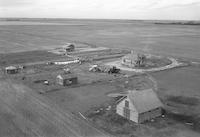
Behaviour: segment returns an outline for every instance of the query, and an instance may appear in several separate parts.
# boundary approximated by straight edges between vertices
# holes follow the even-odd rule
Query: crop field
[[[1,66],[5,66],[13,64],[17,64],[30,63],[36,62],[40,61],[40,62],[48,60],[52,60],[53,59],[55,60],[59,58],[63,58],[61,56],[51,53],[50,53],[46,51],[28,51],[26,52],[18,52],[14,53],[0,54],[0,64]]]
[[[199,44],[200,42],[200,28],[197,26],[166,25],[162,25],[154,24],[149,22],[141,21],[137,21],[99,20],[63,20],[59,21],[38,20],[40,21],[28,22],[17,22],[10,25],[8,21],[0,24],[0,53],[4,53],[22,51],[36,50],[47,49],[57,47],[64,44],[68,42],[75,42],[86,43],[95,46],[101,46],[117,48],[117,47],[133,49],[142,50],[149,52],[159,53],[160,54],[178,56],[192,58],[200,58],[199,54],[200,48]],[[33,23],[39,23],[37,24],[31,24]]]

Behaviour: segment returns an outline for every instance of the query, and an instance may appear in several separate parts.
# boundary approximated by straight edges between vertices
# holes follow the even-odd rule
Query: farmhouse
[[[61,74],[56,77],[56,81],[59,85],[66,86],[73,85],[78,83],[78,79],[77,76],[76,76],[72,74]]]
[[[162,104],[161,102],[154,91],[151,89],[148,89],[144,90],[135,90],[129,91],[129,94],[118,103],[116,109],[116,113],[124,117],[137,123],[142,123],[146,121],[150,120],[159,116],[162,115]]]
[[[122,62],[122,64],[127,66],[130,67],[140,67],[145,65],[145,62],[146,56],[142,54],[134,53],[132,50],[131,53],[126,55],[123,57],[122,58],[121,64]]]
[[[17,67],[13,66],[8,66],[10,67],[6,67],[5,70],[7,74],[14,74],[18,73],[18,71]]]

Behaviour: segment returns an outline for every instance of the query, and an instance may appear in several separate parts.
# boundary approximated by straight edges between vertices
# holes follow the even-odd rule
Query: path
[[[121,64],[121,61],[117,60],[119,61],[109,62],[104,65],[113,66],[117,66],[115,67],[122,69],[120,70],[131,71],[139,73],[150,72],[160,71],[173,68],[184,65],[184,64],[177,61],[176,59],[172,58],[168,58],[172,63],[168,65],[161,67],[156,68],[144,69],[136,69],[127,67]]]

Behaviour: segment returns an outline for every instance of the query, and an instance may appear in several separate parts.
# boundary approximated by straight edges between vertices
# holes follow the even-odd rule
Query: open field
[[[0,65],[3,66],[7,66],[13,64],[17,64],[32,63],[40,61],[42,62],[43,61],[50,60],[54,59],[54,60],[62,58],[61,56],[51,53],[50,53],[46,51],[28,51],[28,52],[12,53],[4,54],[0,54]]]
[[[34,90],[36,94],[43,93],[42,95],[48,98],[56,104],[58,104],[61,108],[66,109],[71,111],[69,112],[78,112],[85,113],[93,107],[98,106],[106,102],[108,102],[113,99],[107,96],[110,93],[117,93],[128,90],[133,88],[140,89],[144,89],[149,87],[153,87],[153,83],[149,80],[148,80],[146,75],[137,76],[135,73],[130,73],[129,78],[125,77],[126,72],[122,72],[121,74],[117,74],[97,73],[89,71],[90,63],[85,63],[81,64],[75,64],[70,66],[71,73],[75,74],[78,78],[78,84],[67,87],[64,87],[56,83],[56,76],[63,73],[63,69],[66,66],[60,65],[62,66],[54,65],[35,65],[29,66],[22,71],[18,74],[12,75],[4,75],[9,78],[20,82]],[[48,80],[50,84],[46,85],[43,82],[44,80]],[[128,84],[124,84],[126,80],[130,80]]]
[[[152,122],[147,122],[143,124],[136,124],[121,117],[115,114],[115,101],[109,104],[103,104],[100,106],[92,109],[86,113],[89,119],[90,119],[97,125],[106,131],[116,136],[123,137],[131,136],[138,137],[142,136],[143,137],[180,137],[187,136],[198,137],[200,134],[200,121],[199,123],[200,117],[200,92],[199,83],[200,79],[198,74],[200,73],[199,67],[193,66],[189,66],[191,67],[186,67],[169,70],[158,72],[151,73],[157,82],[158,86],[158,92],[157,90],[158,95],[164,104],[164,107],[166,111],[164,117],[157,118]],[[107,110],[108,105],[112,106],[112,110]]]
[[[103,20],[50,20],[52,21],[44,20],[38,20],[33,22],[52,23],[62,23],[62,25],[49,24],[45,25],[32,25],[28,23],[21,25],[6,25],[6,23],[0,26],[0,43],[1,53],[14,52],[20,51],[35,50],[47,49],[57,47],[64,44],[68,42],[74,42],[87,43],[92,45],[117,48],[116,47],[144,50],[148,52],[159,53],[163,55],[170,55],[182,57],[195,58],[193,59],[200,58],[199,54],[200,48],[199,44],[200,42],[200,31],[198,26],[166,25],[157,25],[150,22],[141,21],[137,21]],[[85,24],[83,25],[75,25],[77,24]]]
[[[31,93],[30,99],[33,95],[41,98],[49,105],[48,101],[53,104],[66,113],[70,113],[83,120],[86,118],[85,122],[91,124],[95,124],[95,129],[103,130],[102,134],[105,132],[112,135],[122,137],[122,136],[126,137],[131,135],[137,137],[141,136],[144,137],[148,136],[157,137],[163,136],[164,137],[179,137],[191,135],[195,137],[199,137],[199,126],[200,128],[199,117],[200,113],[199,109],[200,103],[199,82],[200,80],[198,75],[199,73],[199,65],[189,66],[181,68],[176,68],[159,72],[150,73],[157,82],[155,88],[155,83],[148,75],[144,74],[143,75],[132,72],[127,72],[123,70],[121,74],[113,75],[109,75],[105,73],[101,73],[89,72],[90,65],[97,62],[87,62],[80,64],[76,64],[67,66],[79,77],[79,83],[76,85],[68,87],[63,87],[56,84],[55,79],[58,74],[62,73],[65,66],[61,65],[36,64],[27,66],[20,74],[12,75],[1,75],[18,82],[23,86],[27,87]],[[154,122],[146,123],[138,125],[125,119],[115,114],[115,104],[117,100],[107,96],[111,93],[117,93],[129,90],[130,89],[144,89],[149,87],[158,89],[157,92],[165,106],[166,113],[164,118],[157,118]],[[33,136],[31,131],[24,132],[21,128],[24,128],[17,122],[11,123],[7,124],[13,127],[11,130],[13,134],[30,134],[26,136]],[[21,114],[20,109],[16,105],[16,109],[9,112],[6,115],[17,113],[19,118]],[[33,113],[39,110],[39,113],[45,113],[45,109],[40,107],[40,109],[33,107]],[[50,84],[45,86],[43,82],[39,83],[35,81],[49,80]],[[57,128],[56,131],[48,134],[57,135],[62,134],[62,131],[57,131]],[[47,134],[46,131],[35,129],[38,134]],[[81,128],[87,136],[89,134],[87,129]],[[101,60],[100,63],[108,62],[113,59]],[[27,123],[21,124],[30,127],[28,120]],[[1,100],[6,99],[7,103],[11,103],[9,99],[3,98]],[[107,110],[108,106],[112,106],[110,110]],[[26,104],[32,106],[32,102]],[[4,104],[1,107],[7,109]],[[26,106],[22,106],[23,109],[27,109]],[[80,114],[81,113],[85,118],[83,118]],[[6,96],[10,96],[3,92]],[[38,113],[34,115],[40,116]],[[1,133],[5,135],[9,133]],[[33,123],[36,122],[34,118]],[[41,126],[44,125],[42,121]],[[130,81],[127,84],[126,81]],[[44,94],[38,94],[42,92]],[[192,111],[188,111],[189,108]],[[11,82],[10,85],[12,87]]]
[[[22,136],[39,137],[43,136],[47,137],[64,136],[76,137],[91,136],[91,137],[96,136],[107,136],[106,134],[95,128],[90,125],[79,118],[72,115],[70,111],[61,109],[54,104],[43,97],[36,94],[29,88],[19,83],[15,83],[14,81],[4,80],[0,80],[0,100],[1,104],[0,113],[1,111],[0,119],[1,123],[0,136]]]
[[[200,30],[199,26],[163,25],[154,24],[150,22],[140,21],[98,20],[31,20],[33,21],[0,22],[0,67],[3,68],[12,64],[19,65],[23,64],[27,67],[18,74],[6,75],[0,70],[0,127],[0,136],[9,136],[50,137],[61,136],[80,137],[84,136],[95,137],[107,136],[130,137],[200,137],[200,87],[199,83],[200,79],[200,66],[197,61],[200,61]],[[144,89],[149,87],[155,88],[158,95],[162,101],[166,110],[165,117],[156,118],[155,121],[142,124],[136,124],[121,117],[115,114],[115,109],[116,101],[120,98],[112,98],[107,95],[111,93],[117,93],[126,91],[130,89]],[[101,64],[117,59],[127,53],[127,49],[133,49],[146,52],[176,57],[189,64],[188,66],[157,72],[150,72],[147,74],[138,74],[135,72],[123,71],[119,74],[113,74],[89,72],[90,66],[97,63]],[[74,53],[75,56],[92,59],[95,60],[72,65],[51,65],[46,62],[58,60],[65,61],[73,59],[67,56],[53,54],[45,51],[60,47],[67,42],[73,42],[90,46],[91,47],[105,47],[114,48],[113,52],[109,50],[100,52]],[[66,87],[61,86],[56,83],[55,79],[58,74],[63,73],[63,68],[69,67],[72,72],[76,74],[79,81],[77,85]],[[51,83],[47,86],[42,81],[47,80]],[[190,58],[198,63],[192,65]],[[118,48],[123,48],[121,53]]]
[[[200,100],[200,95],[199,86],[200,76],[199,78],[200,71],[199,67],[193,66],[189,66],[191,67],[185,67],[176,69],[169,71],[160,72],[154,73],[152,74],[154,78],[158,81],[159,88],[158,93],[163,96],[163,100],[167,103],[169,100],[169,105],[171,104],[173,107],[173,103],[178,104],[180,104],[180,106],[176,106],[181,108],[181,107],[185,106],[185,111],[182,111],[186,114],[188,113],[191,115],[196,114],[194,115],[199,115],[200,113],[199,109],[200,105],[199,98]],[[188,111],[189,108],[192,111]]]

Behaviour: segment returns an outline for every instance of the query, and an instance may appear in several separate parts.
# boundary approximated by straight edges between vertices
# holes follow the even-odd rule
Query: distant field
[[[136,21],[105,20],[38,20],[34,21],[7,21],[9,22],[1,21],[0,24],[0,53],[4,53],[25,51],[47,49],[57,47],[64,44],[68,42],[76,42],[90,44],[98,46],[129,48],[132,49],[142,50],[147,52],[158,53],[166,55],[170,55],[182,57],[186,57],[191,58],[200,59],[200,29],[198,26],[168,25],[164,25],[154,24],[150,22]]]
[[[48,52],[44,51],[28,51],[26,52],[15,53],[7,54],[0,54],[0,66],[6,66],[12,64],[16,64],[31,63],[41,61],[51,60],[54,59],[54,60],[59,58],[60,60],[61,56]]]
[[[53,23],[43,22],[35,22],[31,21],[33,22],[29,21],[0,21],[0,25],[72,25],[70,26],[75,25],[73,26],[80,25],[85,25],[83,24],[79,24],[65,23],[55,23],[51,22]]]

